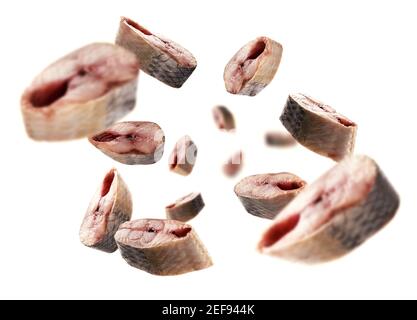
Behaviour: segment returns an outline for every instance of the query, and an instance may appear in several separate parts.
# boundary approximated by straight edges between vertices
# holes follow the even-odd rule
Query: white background
[[[312,298],[417,298],[417,222],[415,181],[416,75],[416,9],[411,1],[222,1],[218,4],[212,1],[152,1],[1,1],[0,8],[1,54],[0,65],[1,121],[1,142],[0,211],[0,298],[132,298],[136,299],[245,298],[251,299]],[[376,159],[401,196],[401,206],[395,219],[386,228],[349,256],[334,262],[314,267],[295,264],[258,254],[255,249],[261,233],[270,223],[247,214],[233,192],[233,187],[240,178],[255,173],[290,171],[311,182],[334,163],[300,146],[288,149],[272,149],[265,146],[263,136],[267,129],[280,128],[279,116],[288,93],[301,91],[322,100],[359,124],[356,152],[368,154]],[[159,163],[151,166],[124,166],[106,157],[84,140],[61,143],[41,143],[30,140],[25,133],[19,107],[20,95],[35,75],[54,60],[79,47],[94,41],[113,41],[121,14],[129,16],[154,32],[165,35],[189,49],[197,58],[199,66],[181,89],[173,89],[141,72],[139,83],[137,107],[126,119],[155,121],[162,127],[166,135],[165,155]],[[164,218],[164,205],[189,192],[201,190],[207,206],[192,223],[213,257],[214,266],[206,270],[175,277],[156,277],[128,266],[118,253],[107,254],[84,247],[78,240],[78,230],[88,204],[104,175],[112,166],[116,166],[130,188],[134,202],[134,218]],[[263,34],[283,43],[284,52],[280,67],[274,81],[256,97],[232,96],[225,91],[222,77],[225,64],[243,44]],[[188,178],[168,172],[168,157],[176,140],[188,133],[200,147],[195,170]],[[234,134],[219,132],[212,121],[211,109],[216,104],[225,104],[235,113],[238,131]],[[221,171],[222,162],[239,147],[246,151],[246,164],[242,173],[235,179],[225,178]]]

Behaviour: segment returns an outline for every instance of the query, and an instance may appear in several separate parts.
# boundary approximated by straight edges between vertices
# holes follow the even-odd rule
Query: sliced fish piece
[[[288,203],[296,197],[306,185],[306,182],[294,174],[284,172],[282,173],[258,174],[247,177],[241,180],[235,187],[234,191],[247,211],[249,213],[255,216],[268,219],[274,219]]]
[[[281,44],[267,37],[260,37],[244,45],[232,58],[225,67],[224,74],[224,79],[226,90],[230,93],[244,95],[255,96],[271,82],[277,71],[281,60],[283,48]]]
[[[191,226],[175,220],[144,219],[127,222],[121,225],[115,236],[115,239],[122,255],[129,265],[155,275],[177,275],[210,267],[212,265],[212,261],[205,247]]]
[[[173,203],[167,206],[166,207],[166,215],[168,219],[177,220],[177,221],[186,222],[192,219],[198,215],[200,211],[204,208],[205,204],[201,195],[201,193],[193,192],[177,200]]]
[[[357,128],[356,124],[344,116],[338,113],[331,107],[315,99],[303,94],[290,94],[284,109],[281,115],[280,120],[285,127],[300,144],[317,153],[331,158],[336,161],[340,160],[353,152],[354,148]]]
[[[214,120],[216,125],[220,130],[231,131],[235,129],[235,122],[234,117],[230,110],[224,106],[215,106],[212,111]]]
[[[187,50],[173,41],[161,36],[152,33],[134,21],[126,17],[122,17],[120,23],[119,29],[116,40],[117,44],[130,50],[136,55],[140,63],[140,67],[144,72],[166,84],[172,87],[177,88],[181,87],[189,77],[197,66],[197,62],[194,56]]]
[[[89,138],[90,143],[105,154],[118,162],[129,165],[136,165],[141,164],[143,165],[155,163],[160,160],[163,155],[165,138],[164,133],[157,123],[142,121],[129,121],[117,123]]]
[[[134,109],[136,98],[136,90],[139,67],[136,57],[129,51],[116,45],[103,43],[94,43],[81,48],[60,59],[41,72],[23,94],[21,100],[21,108],[27,132],[30,137],[36,140],[44,140],[49,141],[74,139],[88,136],[106,128]]]
[[[121,224],[131,219],[132,211],[132,202],[131,195],[125,183],[119,174],[116,169],[111,169],[106,175],[103,181],[89,205],[80,229],[79,235],[81,241],[85,246],[97,249],[106,252],[111,253],[117,250],[117,245],[113,237]]]
[[[169,167],[171,171],[179,174],[184,176],[189,175],[192,171],[194,167],[197,155],[197,147],[188,135],[186,135],[178,140],[170,156],[169,163]]]
[[[296,144],[296,140],[292,137],[292,135],[287,132],[279,131],[270,131],[265,134],[265,141],[267,145],[271,146],[284,147],[291,146]]]
[[[261,252],[291,260],[308,263],[316,263],[328,261],[345,255],[363,243],[388,223],[394,216],[399,205],[399,197],[374,160],[366,156],[352,156],[343,160],[308,187],[284,209],[262,236],[259,246]]]
[[[223,171],[225,175],[229,177],[233,177],[237,175],[241,170],[243,166],[243,153],[242,151],[238,151],[234,154],[228,159],[227,163],[223,165]]]

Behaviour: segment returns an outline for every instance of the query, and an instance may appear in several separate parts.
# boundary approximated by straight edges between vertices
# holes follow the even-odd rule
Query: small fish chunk
[[[306,184],[306,182],[294,174],[284,172],[280,173],[273,173],[252,175],[243,179],[238,183],[236,185],[234,191],[247,211],[249,213],[255,216],[268,219],[274,219],[288,203],[292,200],[302,191]]]
[[[156,275],[178,275],[207,268],[212,265],[212,261],[205,247],[191,226],[175,220],[142,219],[128,222],[121,225],[115,236],[115,239],[123,257],[129,265],[149,273]]]
[[[204,208],[205,204],[201,195],[201,193],[193,192],[177,200],[173,203],[165,207],[167,219],[175,220],[183,222],[186,222],[196,217],[203,208]]]
[[[144,121],[130,121],[117,123],[89,138],[90,143],[105,154],[118,162],[129,165],[143,165],[156,163],[163,157],[165,137],[161,127],[155,123]]]
[[[133,52],[140,63],[141,70],[153,77],[170,86],[176,88],[180,88],[194,71],[197,66],[197,62],[194,56],[187,50],[175,42],[164,37],[153,33],[143,27],[136,22],[126,17],[122,17],[120,22],[119,29],[116,39],[117,44]]]
[[[198,150],[196,146],[189,136],[186,135],[178,140],[170,156],[169,161],[169,167],[171,171],[179,174],[185,176],[189,175],[192,171],[194,167],[196,160]]]
[[[304,94],[290,94],[284,109],[281,115],[280,120],[285,127],[298,142],[307,148],[321,155],[326,156],[338,162],[345,157],[353,153],[357,129],[357,125],[352,121],[337,112],[329,106]]]
[[[234,117],[230,110],[224,106],[215,106],[212,111],[213,115],[214,121],[219,130],[232,131],[235,129],[235,122]]]
[[[292,137],[292,135],[287,132],[279,131],[270,131],[265,134],[265,142],[268,146],[279,147],[283,147],[292,146],[296,144],[296,140]]]
[[[236,94],[254,96],[264,89],[273,79],[278,69],[281,60],[283,48],[281,44],[267,37],[260,37],[244,45],[232,58],[225,67],[224,74],[224,80],[226,89],[229,93]]]
[[[90,203],[82,223],[79,234],[81,242],[86,246],[106,252],[111,253],[117,250],[117,245],[113,237],[121,224],[131,219],[132,211],[132,202],[131,195],[125,183],[119,174],[116,169],[111,169],[106,175],[102,183]]]
[[[234,177],[242,170],[243,164],[243,152],[240,150],[233,154],[223,166],[223,172],[226,176],[230,177]]]

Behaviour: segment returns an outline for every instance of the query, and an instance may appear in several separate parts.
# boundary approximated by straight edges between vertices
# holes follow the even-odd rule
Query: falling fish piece
[[[131,219],[132,211],[132,204],[131,195],[125,183],[119,174],[116,169],[111,169],[106,175],[101,185],[90,203],[81,226],[79,235],[81,241],[85,246],[111,253],[117,250],[117,245],[113,237],[121,224]]]
[[[197,66],[197,62],[193,55],[187,50],[178,44],[164,37],[152,33],[129,18],[122,17],[120,23],[119,29],[116,40],[117,44],[132,51],[137,57],[140,63],[140,67],[144,72],[166,84],[175,88],[180,88],[189,77]]]
[[[233,177],[237,175],[241,170],[243,165],[243,152],[241,151],[237,151],[233,156],[228,159],[227,163],[223,165],[223,171],[225,175],[229,177]]]
[[[165,138],[164,133],[160,127],[155,123],[151,122],[133,121],[117,123],[103,131],[89,138],[90,143],[105,154],[118,162],[129,165],[146,164],[153,164],[160,160],[164,151],[164,144]]]
[[[353,152],[356,137],[357,125],[347,118],[338,113],[331,107],[321,102],[303,94],[290,94],[280,118],[281,122],[298,142],[309,149],[319,154],[329,157],[336,161],[340,160]]]
[[[194,167],[197,155],[197,147],[188,135],[187,135],[179,139],[174,148],[170,156],[169,163],[169,167],[171,171],[179,174],[184,176],[189,175],[192,171]]]
[[[36,140],[44,140],[49,141],[81,138],[95,133],[106,128],[134,109],[136,98],[136,90],[139,67],[136,57],[129,51],[113,44],[99,43],[94,43],[81,48],[60,59],[48,67],[34,79],[32,83],[25,91],[21,99],[21,108],[27,132],[30,137]]]
[[[177,221],[186,222],[192,219],[198,215],[198,214],[205,206],[201,193],[194,192],[187,195],[177,200],[173,203],[167,206],[166,207],[166,215],[168,219],[177,220]]]
[[[224,106],[216,106],[215,108],[214,106],[212,113],[213,113],[213,117],[216,125],[220,130],[231,131],[235,129],[235,122],[234,117],[230,110]]]
[[[394,216],[399,205],[399,196],[374,161],[366,156],[355,156],[344,159],[307,188],[285,208],[263,235],[258,247],[261,252],[291,260],[308,263],[316,263],[323,262],[343,256],[357,247],[387,224]]]
[[[212,265],[212,261],[205,247],[191,226],[175,220],[144,219],[127,222],[121,225],[115,236],[116,241],[123,257],[129,265],[155,275],[177,275],[210,267]]]
[[[283,48],[281,44],[267,37],[260,37],[244,45],[232,58],[226,66],[224,72],[224,79],[226,90],[230,93],[244,95],[255,96],[271,82],[275,75],[278,69],[282,55]]]
[[[295,144],[296,144],[296,140],[292,137],[292,135],[287,132],[277,131],[270,131],[265,134],[265,143],[270,146],[284,147],[291,146]]]
[[[272,219],[276,217],[286,205],[298,195],[302,191],[306,184],[307,183],[294,174],[283,172],[285,173],[265,174],[252,175],[241,180],[235,187],[234,191],[247,211],[249,213],[255,216],[268,219]]]

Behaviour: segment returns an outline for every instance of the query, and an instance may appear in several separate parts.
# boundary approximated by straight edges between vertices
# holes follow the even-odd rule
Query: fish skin
[[[235,129],[235,121],[234,117],[232,113],[227,107],[220,105],[219,106],[215,106],[212,111],[214,120],[216,125],[218,129],[227,131],[231,131]]]
[[[196,217],[203,208],[204,208],[205,204],[201,195],[201,193],[194,192],[183,197],[177,200],[173,204],[166,206],[166,215],[167,219],[180,221],[183,222],[187,222],[192,219]]]
[[[169,161],[169,165],[170,171],[174,172],[181,175],[185,176],[189,175],[192,171],[194,167],[197,155],[198,148],[195,144],[187,134],[178,140],[170,156]],[[188,158],[192,155],[192,159]],[[190,152],[193,151],[193,154]]]
[[[232,58],[225,67],[224,74],[224,80],[226,89],[229,93],[242,95],[255,96],[267,86],[273,79],[278,69],[281,60],[283,49],[281,44],[267,37],[259,37],[254,40],[244,45]],[[250,56],[250,52],[249,48],[256,45],[259,41],[265,43],[265,48],[261,54],[254,59],[249,59],[256,63],[256,70],[250,79],[243,80],[239,88],[234,87],[232,79],[235,78],[234,73],[236,69],[239,74],[244,75],[245,71],[243,67],[244,62],[247,61]],[[244,52],[247,50],[249,50],[245,56]],[[245,58],[241,55],[244,54]]]
[[[114,198],[111,210],[106,221],[106,226],[105,231],[101,238],[94,241],[90,240],[91,232],[88,226],[88,219],[91,215],[91,211],[96,209],[97,196],[101,191],[103,186],[101,185],[98,189],[96,195],[91,201],[86,213],[82,224],[80,228],[80,240],[85,246],[109,253],[112,253],[117,250],[117,245],[114,237],[121,224],[131,219],[132,211],[132,200],[130,192],[127,186],[116,169],[111,169],[103,181],[103,185],[109,174],[114,173],[114,177],[112,183],[116,183]]]
[[[247,212],[257,217],[268,219],[274,219],[288,203],[298,195],[306,185],[306,182],[294,174],[283,172],[282,173],[268,174],[259,174],[246,177],[237,183],[234,189],[235,194],[236,194]],[[293,184],[294,182],[294,187],[286,190],[276,186],[278,182]],[[262,186],[269,186],[274,189],[268,191],[262,190],[253,191],[256,187]],[[258,186],[256,182],[266,181]],[[267,196],[266,192],[272,192],[272,195]],[[259,194],[260,191],[264,194]]]
[[[207,268],[212,265],[212,261],[205,247],[191,226],[185,224],[174,220],[146,219],[141,219],[125,223],[121,225],[115,236],[116,241],[122,256],[130,266],[140,269],[151,274],[163,276],[172,275],[178,275]],[[180,237],[176,237],[172,235],[172,230],[187,230],[186,234]],[[140,238],[134,240],[129,239],[129,234]],[[156,240],[159,233],[163,233],[161,240]],[[152,228],[151,232],[146,232],[143,230],[149,230]],[[133,233],[138,231],[139,235]]]
[[[129,18],[122,17],[120,22],[119,29],[116,39],[117,44],[133,52],[137,57],[140,63],[140,67],[142,71],[168,85],[175,88],[180,88],[190,76],[197,66],[197,62],[192,54],[187,50],[171,40],[164,39],[159,36],[152,34],[147,30]],[[190,63],[186,65],[167,52],[165,52],[152,43],[147,36],[154,36],[166,43],[167,42],[171,47],[178,48],[185,56],[189,57]],[[141,32],[141,30],[146,32]]]
[[[143,71],[153,77],[170,86],[174,88],[180,88],[191,75],[196,67],[184,67],[180,66],[173,60],[168,58],[166,54],[161,53],[158,55],[153,55],[150,63],[146,69],[144,67]]]
[[[303,94],[290,94],[280,118],[283,125],[300,144],[313,151],[319,154],[330,158],[336,161],[340,161],[344,157],[353,153],[357,129],[357,125],[333,110],[329,113],[319,109],[319,105],[330,108],[321,102]],[[348,121],[352,124],[346,127],[331,115],[343,118]]]
[[[342,257],[358,247],[389,223],[395,215],[400,203],[399,196],[374,160],[366,156],[354,156],[346,158],[336,165],[315,182],[307,187],[294,201],[290,203],[265,232],[259,244],[259,250],[264,253],[297,262],[312,264],[327,262]],[[265,246],[266,240],[275,232],[278,225],[284,222],[302,207],[307,208],[309,201],[333,188],[341,181],[332,179],[339,174],[336,170],[346,170],[350,165],[354,166],[356,172],[345,171],[347,179],[351,181],[351,189],[343,190],[344,194],[350,195],[352,188],[359,189],[358,184],[362,184],[361,189],[366,190],[348,201],[332,203],[329,215],[330,219],[319,225],[308,234],[298,237],[289,238],[296,227],[275,243]],[[300,223],[304,217],[301,212]],[[312,212],[317,216],[320,212]],[[283,244],[279,242],[287,241]]]
[[[94,136],[89,137],[89,142],[103,153],[108,156],[114,160],[127,165],[146,165],[153,164],[157,162],[162,158],[164,151],[165,140],[165,136],[160,126],[155,123],[146,121],[127,121],[125,122],[121,122],[114,124],[110,127],[105,130],[95,134]],[[146,153],[141,152],[141,153],[132,152],[126,153],[119,153],[111,150],[107,147],[105,142],[99,142],[94,139],[107,132],[117,132],[117,128],[122,125],[131,125],[138,127],[145,126],[152,126],[153,134],[153,141],[156,145],[156,149],[152,152]]]
[[[35,140],[44,141],[58,141],[82,138],[104,129],[115,122],[135,108],[138,75],[139,69],[138,63],[133,54],[123,48],[107,43],[93,43],[77,50],[56,61],[41,72],[23,94],[21,100],[21,109],[26,130],[29,137]],[[73,61],[87,56],[93,61],[94,53],[106,50],[112,51],[113,57],[123,58],[123,62],[131,65],[133,75],[129,76],[120,83],[115,84],[105,93],[95,98],[84,101],[80,101],[52,104],[48,106],[36,107],[31,102],[32,95],[51,81],[53,77],[57,77],[59,81],[65,81],[59,78],[68,61]],[[75,65],[80,70],[86,65]],[[106,71],[111,71],[114,66],[107,67]],[[59,68],[60,64],[64,67]]]

